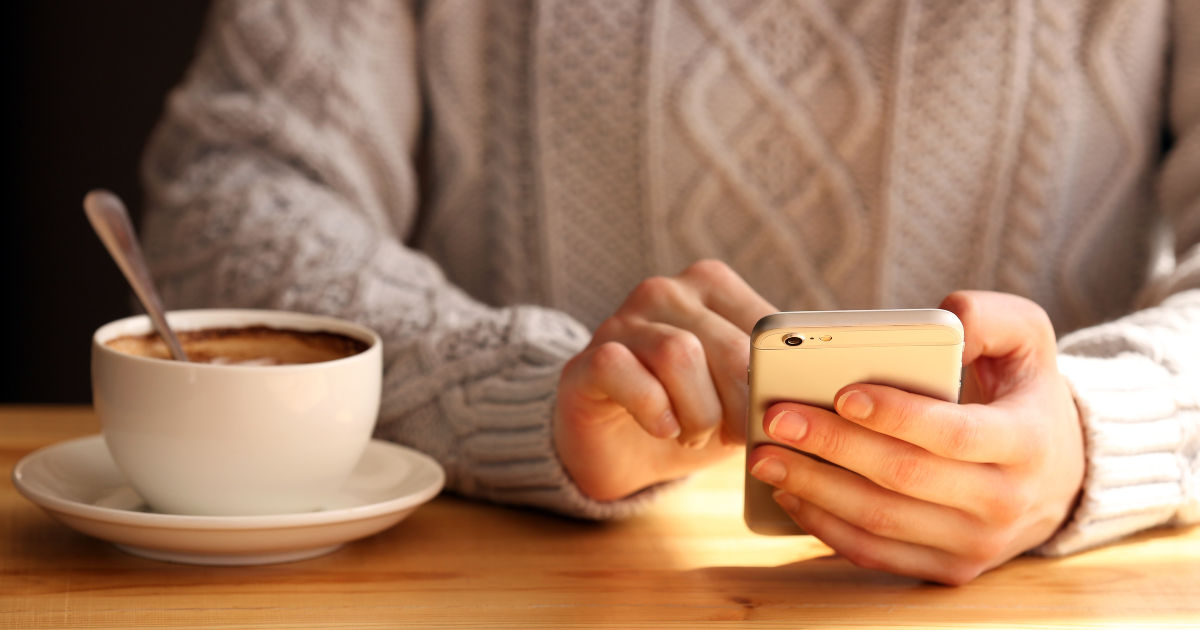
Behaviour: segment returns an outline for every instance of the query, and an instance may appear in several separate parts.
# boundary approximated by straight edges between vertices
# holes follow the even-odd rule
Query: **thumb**
[[[956,291],[943,300],[941,308],[957,315],[964,327],[964,365],[972,363],[979,357],[1001,358],[1021,354],[1032,354],[1041,365],[1054,364],[1057,353],[1055,333],[1048,316],[1040,306],[1031,300],[1011,294],[987,291]]]
[[[964,332],[963,366],[970,366],[986,399],[994,399],[1003,395],[1022,383],[1048,372],[1057,373],[1057,350],[1055,334],[1048,316],[1040,306],[1028,299],[1010,294],[985,291],[958,291],[949,295],[942,303],[941,308],[955,313],[963,324]]]

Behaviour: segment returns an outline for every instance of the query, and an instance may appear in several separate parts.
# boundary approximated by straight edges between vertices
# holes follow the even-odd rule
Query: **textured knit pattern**
[[[195,63],[151,142],[144,168],[149,204],[145,229],[151,263],[171,307],[238,306],[291,309],[338,315],[370,325],[385,337],[385,391],[378,434],[425,449],[447,465],[450,488],[463,494],[601,519],[633,513],[655,490],[609,504],[590,501],[573,486],[555,457],[550,425],[558,372],[642,278],[675,273],[702,256],[725,259],[771,302],[784,309],[929,307],[955,288],[996,289],[1028,296],[1047,308],[1062,339],[1062,365],[1087,424],[1089,466],[1084,496],[1069,525],[1041,551],[1064,554],[1148,527],[1200,519],[1196,435],[1200,321],[1200,204],[1200,2],[1170,6],[1163,0],[433,0],[416,9],[396,0],[231,1],[217,2]],[[1174,144],[1163,157],[1158,144],[1167,124]]]

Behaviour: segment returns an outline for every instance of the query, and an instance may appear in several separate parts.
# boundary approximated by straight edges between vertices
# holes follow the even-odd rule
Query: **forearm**
[[[385,340],[384,392],[377,434],[430,452],[448,468],[448,488],[471,496],[534,505],[594,519],[617,516],[636,508],[641,498],[606,504],[589,501],[575,489],[555,456],[550,418],[558,372],[566,359],[585,345],[590,333],[564,314],[534,307],[492,308],[475,300],[450,283],[429,257],[402,244],[415,222],[416,185],[409,154],[419,127],[412,17],[392,3],[358,4],[343,10],[322,2],[244,3],[219,3],[188,80],[171,96],[166,116],[152,139],[143,168],[148,204],[145,231],[148,256],[169,307],[250,307],[315,312],[354,320],[374,328]]]

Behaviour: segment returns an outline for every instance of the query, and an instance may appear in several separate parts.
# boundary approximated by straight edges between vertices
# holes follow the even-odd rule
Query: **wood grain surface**
[[[640,516],[623,522],[597,524],[441,496],[395,527],[323,558],[283,565],[233,568],[175,565],[137,558],[62,526],[17,494],[8,474],[19,458],[36,448],[100,429],[89,407],[0,407],[0,467],[6,472],[0,486],[0,628],[321,628],[456,627],[471,628],[596,627],[693,627],[704,621],[725,621],[723,627],[751,625],[769,628],[988,627],[1079,628],[1200,627],[1200,528],[1148,532],[1117,544],[1064,559],[1019,558],[963,587],[949,588],[856,568],[811,537],[775,538],[752,535],[740,521],[742,463],[734,460],[700,474]]]

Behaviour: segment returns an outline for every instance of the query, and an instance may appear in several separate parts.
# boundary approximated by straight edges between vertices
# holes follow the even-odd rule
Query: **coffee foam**
[[[366,351],[368,344],[344,335],[322,331],[302,331],[261,326],[217,328],[175,332],[190,361],[223,365],[282,365],[316,363],[344,358]],[[107,347],[126,354],[162,359],[170,359],[169,350],[156,332],[143,335],[126,335],[104,342]]]

